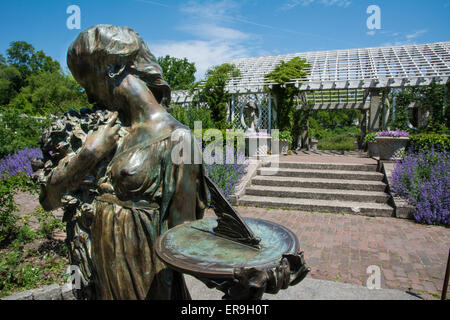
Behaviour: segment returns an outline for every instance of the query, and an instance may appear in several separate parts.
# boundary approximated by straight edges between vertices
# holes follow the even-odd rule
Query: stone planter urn
[[[289,141],[281,140],[279,142],[279,149],[281,154],[283,155],[287,155],[289,150]]]
[[[245,147],[247,157],[267,156],[268,154],[269,147],[271,138],[271,136],[258,136],[254,135],[256,136],[246,136],[245,139],[246,144]]]
[[[318,149],[318,140],[316,139],[311,139],[310,142],[310,150],[313,151],[317,151]]]
[[[398,160],[402,158],[407,146],[409,141],[409,137],[403,137],[379,136],[375,138],[378,149],[380,160]]]
[[[369,157],[379,157],[378,146],[377,142],[369,142],[367,143],[368,147],[368,153]]]

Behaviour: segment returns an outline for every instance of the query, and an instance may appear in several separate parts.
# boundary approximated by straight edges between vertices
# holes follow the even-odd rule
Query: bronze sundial
[[[304,262],[303,253],[299,251],[299,242],[295,234],[285,227],[269,221],[259,219],[241,218],[237,211],[226,200],[217,187],[210,179],[206,178],[211,195],[212,206],[218,218],[207,218],[187,223],[174,227],[159,237],[155,245],[157,255],[170,267],[180,272],[189,274],[203,281],[210,287],[215,287],[225,293],[225,298],[234,299],[259,299],[264,292],[275,293],[279,290],[298,283],[305,277],[309,270]]]

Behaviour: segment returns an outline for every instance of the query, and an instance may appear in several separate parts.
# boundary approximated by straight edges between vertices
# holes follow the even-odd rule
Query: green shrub
[[[376,132],[371,132],[367,134],[366,135],[364,138],[364,143],[372,142],[376,142]]]
[[[0,118],[0,158],[13,153],[16,151],[31,147],[37,147],[42,134],[43,129],[48,126],[51,120],[42,120],[21,116],[21,112],[16,111],[10,108],[2,108],[0,112],[3,115]]]
[[[176,119],[181,123],[187,126],[192,130],[194,129],[194,121],[201,121],[203,129],[214,128],[214,122],[211,115],[211,111],[205,107],[198,107],[192,106],[188,108],[178,105],[174,105],[173,108],[172,116]]]
[[[41,235],[48,239],[51,239],[54,231],[58,229],[63,230],[65,225],[60,219],[54,216],[53,212],[48,212],[44,210],[41,206],[37,206],[34,211],[33,214],[37,219],[39,221],[40,227],[39,231]]]
[[[30,191],[34,189],[34,185],[24,174],[19,174],[12,176],[8,176],[7,174],[0,176],[0,246],[1,246],[10,241],[14,240],[20,230],[16,223],[18,219],[16,213],[18,209],[14,201],[14,196],[19,190]]]
[[[428,148],[432,146],[439,146],[448,150],[450,149],[450,136],[447,134],[425,133],[420,134],[414,134],[410,136],[410,142],[412,143],[415,150],[424,149]]]
[[[355,138],[348,134],[340,134],[340,135],[325,139],[319,140],[318,147],[321,150],[328,150],[349,151],[354,151],[356,148],[355,142]]]

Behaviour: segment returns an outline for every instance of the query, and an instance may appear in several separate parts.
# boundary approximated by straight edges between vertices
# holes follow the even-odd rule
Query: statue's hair
[[[112,77],[117,72],[121,72],[125,69],[132,73],[137,75],[141,80],[145,81],[159,103],[167,108],[170,102],[170,95],[171,91],[167,82],[162,79],[162,70],[156,59],[140,36],[135,31],[128,27],[100,24],[89,28],[80,33],[74,42],[70,45],[67,56],[67,60],[68,66],[74,77],[86,90],[90,100],[95,100],[95,94],[89,90],[89,81],[93,81],[92,75],[100,73],[104,73],[105,77]]]

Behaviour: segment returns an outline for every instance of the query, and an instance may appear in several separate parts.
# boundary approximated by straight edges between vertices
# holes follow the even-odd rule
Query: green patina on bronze
[[[71,264],[79,267],[82,287],[75,292],[80,299],[190,299],[182,273],[190,273],[197,276],[209,286],[223,291],[227,299],[259,299],[264,292],[275,293],[301,281],[309,271],[304,262],[303,253],[298,252],[298,240],[288,229],[272,223],[255,220],[243,220],[206,175],[204,166],[190,161],[175,162],[176,145],[192,144],[192,155],[201,153],[192,133],[168,113],[170,98],[170,88],[162,78],[160,67],[139,35],[131,28],[108,25],[96,25],[82,32],[68,49],[67,63],[74,77],[85,89],[95,108],[76,113],[70,112],[57,119],[43,135],[41,142],[44,158],[34,162],[35,181],[41,185],[40,201],[45,210],[64,209],[64,219],[67,223],[67,241]],[[185,224],[202,218],[208,201],[208,190],[217,220],[201,220],[188,230]],[[161,241],[165,236],[170,237],[167,249]],[[168,260],[171,246],[178,249]],[[227,278],[226,282],[215,282],[219,278]]]
[[[212,218],[208,218],[189,223],[172,229],[163,236],[163,245],[170,255],[174,256],[179,255],[184,256],[185,260],[197,261],[199,265],[210,266],[214,265],[214,268],[256,267],[261,265],[274,264],[280,260],[282,253],[296,253],[298,249],[298,245],[295,238],[290,231],[283,227],[263,220],[248,219],[244,219],[255,235],[261,239],[260,244],[261,248],[257,249],[241,243],[224,238],[216,234],[213,230],[217,225],[216,219]]]

